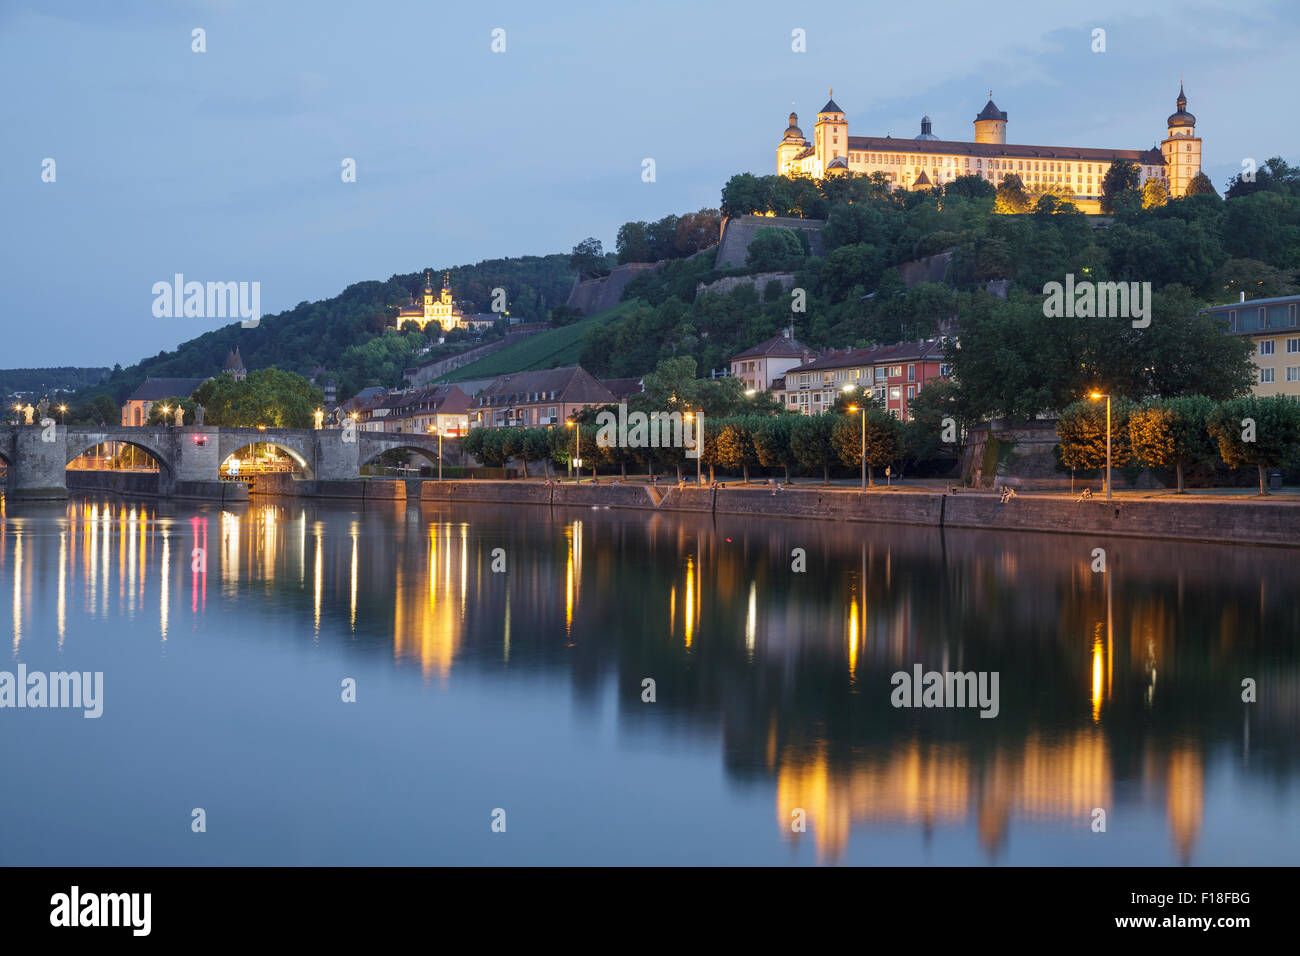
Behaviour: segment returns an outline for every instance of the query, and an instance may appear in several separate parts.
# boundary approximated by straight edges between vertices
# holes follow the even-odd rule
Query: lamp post
[[[865,407],[859,407],[855,405],[849,405],[847,411],[859,413],[861,417],[861,491],[865,492],[867,485],[867,481],[865,455]]]
[[[696,413],[688,411],[682,416],[685,421],[695,422],[694,450],[696,451],[697,469],[697,485],[702,483],[702,447],[703,411]]]
[[[1111,500],[1112,496],[1111,467],[1112,453],[1111,418],[1111,396],[1107,393],[1094,392],[1090,392],[1089,399],[1096,400],[1105,399],[1106,403],[1106,465],[1105,488],[1106,498]]]
[[[65,414],[67,410],[67,406],[63,404],[58,406],[58,410],[60,413],[60,425],[63,425],[64,423]]]
[[[572,476],[576,467],[578,469],[576,482],[580,483],[581,477],[579,458],[579,445],[580,431],[575,420],[571,418],[566,420],[566,427],[570,427],[574,428],[575,439],[574,452],[571,460],[570,475]]]
[[[437,433],[439,442],[438,449],[438,480],[442,482],[442,430],[432,423],[427,429],[432,433]]]

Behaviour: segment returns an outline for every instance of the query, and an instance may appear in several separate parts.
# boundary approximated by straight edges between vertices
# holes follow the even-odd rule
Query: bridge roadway
[[[7,466],[6,492],[20,498],[67,498],[66,470],[69,463],[93,447],[106,442],[126,442],[142,449],[159,462],[159,494],[169,496],[193,484],[219,481],[219,464],[241,449],[255,443],[271,443],[291,454],[307,479],[343,480],[360,478],[360,468],[391,449],[413,450],[436,463],[438,452],[438,437],[414,433],[390,433],[366,431],[350,427],[323,429],[232,428],[212,426],[144,426],[28,425],[0,425],[0,462]]]

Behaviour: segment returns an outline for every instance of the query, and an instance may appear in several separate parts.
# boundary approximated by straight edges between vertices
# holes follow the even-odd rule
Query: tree
[[[242,427],[310,428],[314,425],[316,411],[323,402],[322,392],[300,375],[275,368],[251,370],[244,381],[237,381],[228,373],[206,381],[195,390],[192,398],[204,405],[207,424]]]
[[[719,426],[713,429],[713,441],[715,445],[713,459],[718,466],[732,470],[737,469],[742,470],[743,480],[747,485],[749,481],[749,468],[759,464],[759,462],[748,422],[744,419],[724,420]],[[706,436],[706,447],[709,440]]]
[[[1218,199],[1218,193],[1214,188],[1212,182],[1204,172],[1198,172],[1190,181],[1184,196],[1210,195]]]
[[[65,422],[69,424],[79,424],[96,425],[101,423],[106,424],[119,424],[121,416],[120,409],[108,395],[100,394],[81,404],[71,408],[65,417]]]
[[[1143,185],[1141,191],[1141,201],[1143,210],[1165,205],[1169,199],[1169,194],[1164,182],[1160,178],[1151,177]]]
[[[608,275],[610,270],[601,242],[593,237],[589,237],[574,246],[570,258],[570,266],[582,279],[595,278]]]
[[[1140,171],[1137,165],[1129,160],[1115,159],[1110,165],[1103,178],[1101,208],[1104,213],[1114,213],[1127,206],[1140,203],[1139,193]]]
[[[996,199],[997,191],[991,182],[978,175],[970,174],[965,174],[956,177],[942,187],[945,198]]]
[[[1184,470],[1186,465],[1214,459],[1215,445],[1207,430],[1207,420],[1214,407],[1213,401],[1205,396],[1192,395],[1157,401],[1132,411],[1128,421],[1129,441],[1134,459],[1150,467],[1173,467],[1176,471],[1176,492],[1185,493]]]
[[[1019,175],[1013,173],[1008,175],[997,185],[996,192],[995,211],[1002,214],[1016,214],[1028,212],[1030,206],[1030,198]]]
[[[750,268],[759,271],[775,271],[788,269],[797,265],[802,260],[804,252],[802,244],[793,230],[781,228],[764,227],[757,230],[747,250],[746,261]]]
[[[770,200],[772,181],[777,177],[757,177],[749,173],[741,173],[731,177],[722,190],[721,211],[723,215],[730,217],[752,214],[761,214],[770,210]]]
[[[895,417],[873,405],[865,409],[865,421],[859,418],[861,412],[839,417],[834,429],[833,440],[840,461],[844,464],[862,466],[864,442],[869,484],[874,485],[874,468],[897,460],[902,450],[902,425]]]
[[[543,427],[525,428],[522,454],[525,460],[542,460],[545,467],[546,477],[550,478],[549,429]]]
[[[1105,468],[1107,461],[1107,413],[1105,400],[1081,400],[1066,407],[1058,419],[1057,426],[1061,462],[1067,466],[1084,469]],[[1123,399],[1111,399],[1111,466],[1124,465],[1130,458],[1127,423],[1132,404]]]
[[[790,468],[799,461],[793,452],[791,442],[792,431],[797,419],[794,415],[779,414],[773,417],[759,418],[757,423],[751,430],[756,455],[761,466],[767,468],[784,467],[786,485],[791,483]]]
[[[1289,396],[1274,396],[1265,398],[1254,396],[1221,403],[1211,411],[1207,424],[1209,433],[1217,440],[1221,459],[1231,467],[1256,466],[1258,470],[1260,494],[1267,495],[1266,472],[1294,461],[1300,446],[1300,400]]]
[[[717,245],[720,237],[721,220],[718,209],[702,209],[694,213],[687,213],[677,219],[675,228],[674,253],[676,257],[685,257]]]
[[[655,261],[646,222],[628,222],[619,227],[616,239],[617,260],[619,264]]]
[[[841,417],[831,414],[823,414],[814,416],[799,416],[792,427],[790,443],[793,454],[802,465],[809,468],[823,468],[824,484],[829,484],[829,472],[830,466],[837,456],[834,441],[835,426]]]

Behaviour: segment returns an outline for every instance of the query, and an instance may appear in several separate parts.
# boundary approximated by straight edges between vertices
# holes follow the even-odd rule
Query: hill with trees
[[[257,328],[243,328],[238,322],[206,333],[127,368],[115,367],[106,381],[82,389],[76,397],[79,403],[104,393],[120,404],[146,377],[201,377],[220,373],[229,350],[238,347],[247,369],[277,368],[308,376],[318,367],[324,367],[338,384],[341,399],[368,385],[398,386],[404,368],[472,346],[476,339],[502,335],[501,327],[486,333],[452,331],[439,346],[440,330],[430,329],[428,335],[412,328],[399,331],[392,327],[398,308],[422,293],[426,270],[411,273],[355,283],[330,299],[302,303],[279,314],[263,316]],[[490,312],[493,288],[504,288],[511,318],[545,322],[551,310],[565,301],[575,278],[567,256],[561,254],[489,260],[450,269],[450,284],[456,299],[466,312]],[[437,285],[443,270],[432,269]]]

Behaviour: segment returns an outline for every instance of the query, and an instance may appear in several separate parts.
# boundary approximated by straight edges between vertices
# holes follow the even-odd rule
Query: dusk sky
[[[1300,13],[1291,2],[1132,3],[1109,0],[1067,5],[1018,0],[994,4],[833,4],[804,10],[787,3],[470,3],[225,0],[0,0],[0,73],[4,86],[0,190],[5,307],[0,317],[0,367],[130,364],[228,321],[153,317],[151,285],[179,273],[198,281],[259,281],[264,315],[336,294],[352,282],[500,257],[564,252],[589,235],[612,247],[620,223],[717,206],[721,186],[735,172],[770,173],[792,104],[807,135],[831,85],[853,135],[914,136],[926,111],[940,139],[973,139],[972,121],[992,90],[1012,143],[1150,149],[1162,138],[1182,77],[1204,146],[1204,169],[1220,192],[1246,157],[1300,159],[1292,67]],[[341,162],[356,159],[357,183],[341,182]],[[791,31],[806,30],[807,53],[791,52]],[[191,30],[205,29],[207,52],[191,52]],[[1106,53],[1091,52],[1094,27],[1106,30]],[[506,52],[491,52],[492,29],[506,30]],[[657,182],[641,181],[645,157],[656,160]],[[42,182],[42,160],[56,160],[56,182]]]

